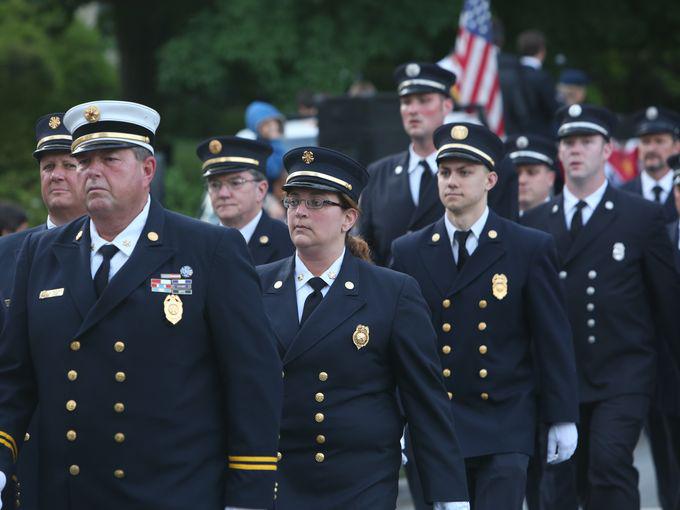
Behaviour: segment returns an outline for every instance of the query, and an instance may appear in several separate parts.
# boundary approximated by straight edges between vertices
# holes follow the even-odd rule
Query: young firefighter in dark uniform
[[[525,491],[527,465],[534,448],[534,440],[539,417],[549,424],[547,462],[556,463],[569,459],[576,447],[577,395],[574,356],[570,331],[559,283],[554,243],[548,235],[501,218],[487,207],[487,194],[496,182],[495,164],[503,157],[503,145],[500,139],[485,127],[466,123],[442,125],[433,135],[437,152],[439,196],[446,209],[445,215],[430,226],[396,240],[393,245],[393,268],[413,276],[419,283],[432,314],[432,322],[438,333],[438,348],[466,468],[471,504],[475,510],[521,509]],[[409,459],[406,468],[414,469]],[[410,440],[410,422],[407,436]]]
[[[48,213],[46,222],[37,226],[12,235],[0,237],[0,292],[4,297],[0,304],[0,308],[5,308],[11,305],[10,293],[13,285],[16,262],[22,243],[28,235],[47,231],[70,222],[85,214],[85,201],[81,187],[78,183],[75,158],[71,155],[72,137],[63,124],[63,113],[50,113],[39,118],[35,125],[36,141],[36,150],[32,153],[38,162],[41,196]],[[17,466],[17,475],[12,479],[15,483],[15,496],[9,494],[13,487],[9,485],[3,494],[4,500],[24,510],[37,510],[38,470],[37,422],[39,418],[37,409],[25,438]],[[0,320],[0,332],[2,329],[2,320]]]
[[[222,225],[238,229],[244,237],[255,265],[269,263],[291,255],[294,250],[285,224],[268,216],[262,207],[268,188],[268,182],[265,175],[267,160],[272,151],[270,146],[262,142],[231,136],[223,136],[206,139],[197,147],[197,155],[203,162],[203,176],[207,181],[207,189],[212,206]]]
[[[464,471],[435,346],[435,334],[430,323],[427,307],[414,279],[368,262],[368,249],[363,241],[348,234],[359,216],[358,198],[369,177],[361,165],[339,152],[315,147],[303,147],[286,153],[283,164],[289,173],[285,186],[288,224],[296,255],[258,268],[262,282],[266,310],[277,333],[284,366],[284,401],[281,433],[276,510],[395,510],[401,459],[400,443],[404,422],[396,395],[397,389],[416,444],[415,452],[424,481],[425,497],[440,509],[469,509]]]
[[[565,171],[565,186],[562,193],[549,202],[526,213],[521,222],[552,234],[557,244],[561,278],[565,289],[569,317],[573,332],[579,378],[580,416],[579,432],[581,440],[575,458],[561,466],[551,467],[543,474],[553,491],[552,500],[546,508],[575,510],[580,502],[588,509],[639,510],[638,472],[633,465],[633,452],[648,411],[657,376],[657,356],[662,363],[676,363],[680,358],[680,337],[677,314],[680,291],[661,206],[608,185],[603,168],[612,150],[610,136],[615,119],[608,110],[596,106],[575,104],[558,111],[558,154]]]
[[[64,115],[64,123],[73,136],[73,149],[89,215],[63,227],[28,237],[20,252],[8,316],[0,340],[0,480],[11,472],[31,413],[39,401],[39,508],[43,510],[139,509],[150,510],[220,510],[236,508],[265,509],[273,504],[281,396],[281,364],[275,349],[273,333],[264,312],[258,279],[241,234],[167,211],[148,194],[155,171],[154,138],[160,117],[151,107],[120,101],[98,101],[75,106]]]
[[[410,63],[400,65],[395,71],[395,80],[398,85],[398,94],[400,98],[400,111],[404,129],[412,141],[407,150],[381,159],[367,167],[371,177],[361,198],[362,214],[358,223],[358,231],[369,245],[374,261],[380,265],[388,265],[392,240],[410,231],[419,229],[438,219],[443,211],[437,195],[436,174],[436,151],[432,141],[432,135],[435,129],[442,125],[446,116],[454,108],[450,90],[456,79],[455,75],[437,65],[428,63]]]

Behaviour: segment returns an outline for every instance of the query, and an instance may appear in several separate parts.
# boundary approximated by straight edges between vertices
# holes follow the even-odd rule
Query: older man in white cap
[[[276,453],[281,394],[281,368],[261,300],[258,281],[242,237],[236,230],[217,228],[165,210],[148,193],[155,172],[154,137],[160,118],[157,112],[139,104],[116,101],[96,101],[76,106],[67,112],[63,120],[73,137],[73,149],[89,217],[26,241],[19,256],[11,307],[0,341],[0,484],[10,474],[33,407],[41,402],[39,508],[54,510],[142,508],[149,510],[221,510],[227,508],[270,508],[275,492]]]

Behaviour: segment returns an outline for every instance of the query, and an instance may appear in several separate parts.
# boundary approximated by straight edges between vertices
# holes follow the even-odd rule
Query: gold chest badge
[[[492,279],[492,292],[495,298],[501,300],[507,295],[508,289],[508,281],[507,277],[503,274],[495,274]]]
[[[358,324],[352,336],[353,342],[358,351],[369,343],[369,327],[364,325]]]
[[[183,312],[183,304],[179,296],[174,294],[170,294],[165,298],[164,303],[164,311],[166,319],[175,326],[182,318]]]

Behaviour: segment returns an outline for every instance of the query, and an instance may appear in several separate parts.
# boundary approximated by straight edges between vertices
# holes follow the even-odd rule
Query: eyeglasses
[[[283,200],[283,206],[287,209],[297,209],[303,201],[307,209],[317,210],[321,209],[325,206],[334,206],[343,207],[341,204],[327,200],[319,198],[302,199],[291,197],[285,197]]]
[[[232,191],[236,191],[242,188],[246,183],[251,182],[257,182],[257,179],[233,178],[234,179],[222,180],[212,180],[207,183],[207,188],[210,193],[216,193],[220,191],[223,186]]]

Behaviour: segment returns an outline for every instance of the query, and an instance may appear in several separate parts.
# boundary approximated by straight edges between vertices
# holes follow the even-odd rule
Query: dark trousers
[[[471,510],[521,510],[523,502],[526,483],[526,472],[529,459],[529,455],[517,453],[509,453],[474,457],[465,459],[466,473],[471,506]],[[429,510],[433,507],[427,504],[423,499],[420,481],[415,463],[412,455],[408,456],[410,448],[407,434],[407,455],[409,460],[406,466],[407,477],[411,494],[416,510]]]
[[[656,475],[658,497],[662,510],[680,510],[680,467],[678,463],[680,459],[680,418],[664,414],[652,405],[645,427],[649,441],[654,463]]]
[[[622,395],[599,402],[580,404],[579,443],[575,454],[569,461],[545,468],[541,482],[550,494],[549,510],[577,510],[580,501],[585,510],[615,509],[620,510],[640,510],[640,497],[638,489],[638,473],[633,464],[633,453],[649,410],[650,398],[644,395]]]
[[[550,491],[547,483],[543,482],[543,474],[547,467],[547,435],[549,427],[544,424],[538,427],[535,443],[534,455],[530,458],[527,472],[526,499],[527,505],[529,510],[549,510]]]

